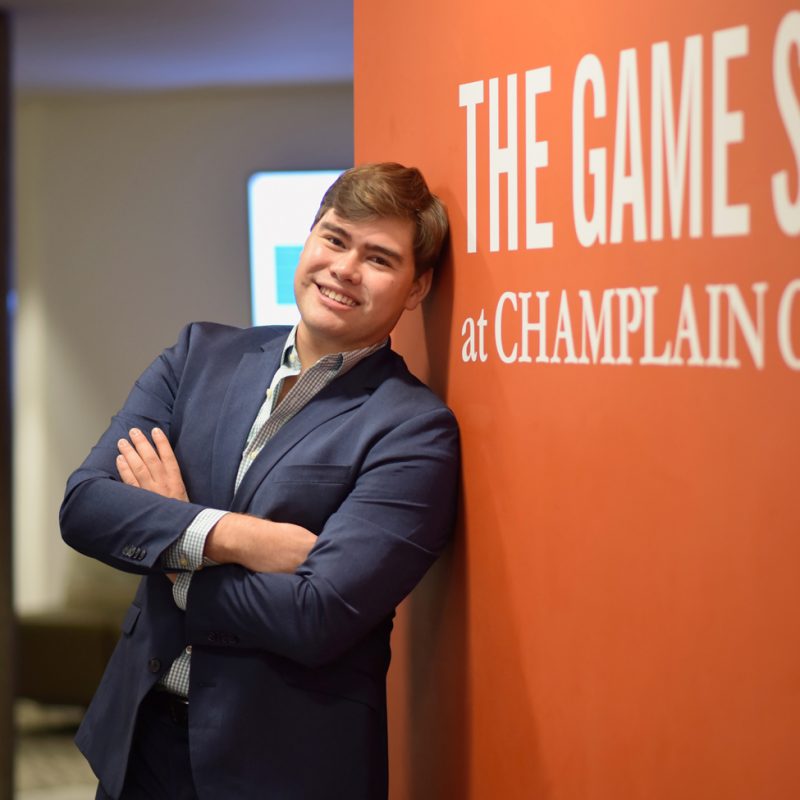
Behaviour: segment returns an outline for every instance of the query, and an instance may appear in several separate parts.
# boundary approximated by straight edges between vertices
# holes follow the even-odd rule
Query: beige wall
[[[47,96],[18,98],[16,113],[16,257],[18,305],[16,332],[15,447],[15,598],[18,610],[31,610],[63,601],[68,582],[76,583],[75,565],[79,563],[79,582],[96,573],[104,590],[114,593],[121,584],[114,572],[71,554],[60,542],[56,518],[64,483],[123,400],[134,378],[189,320],[204,318],[246,326],[249,319],[248,247],[246,225],[246,180],[258,168],[305,168],[346,166],[352,162],[352,88],[343,85],[270,90],[224,90],[136,95]]]

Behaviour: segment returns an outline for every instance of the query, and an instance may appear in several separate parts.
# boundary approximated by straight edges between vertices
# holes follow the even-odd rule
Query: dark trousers
[[[168,697],[151,692],[142,703],[136,725],[124,786],[118,800],[198,800],[192,776],[189,753],[187,714],[180,706],[170,703]],[[113,800],[102,787],[98,786],[96,800]]]

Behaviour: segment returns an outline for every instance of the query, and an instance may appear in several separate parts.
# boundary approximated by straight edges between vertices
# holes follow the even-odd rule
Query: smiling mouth
[[[354,307],[359,304],[353,299],[330,288],[318,285],[318,289],[323,296],[327,298],[349,307]]]

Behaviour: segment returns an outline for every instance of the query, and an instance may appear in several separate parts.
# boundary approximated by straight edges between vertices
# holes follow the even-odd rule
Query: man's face
[[[355,222],[342,218],[331,208],[313,228],[304,246],[295,275],[295,295],[301,318],[298,330],[298,345],[302,357],[318,358],[325,354],[362,348],[379,342],[389,334],[404,310],[415,308],[430,289],[431,270],[416,278],[413,254],[413,223],[409,220],[391,217]]]

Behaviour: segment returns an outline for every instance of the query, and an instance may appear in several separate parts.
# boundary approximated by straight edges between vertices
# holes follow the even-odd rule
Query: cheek
[[[384,299],[385,305],[394,309],[401,309],[405,307],[411,291],[411,286],[407,281],[401,280],[394,280],[385,288]]]
[[[308,285],[310,279],[309,277],[312,271],[306,263],[301,259],[296,269],[294,277],[294,283],[295,289]]]
[[[294,277],[295,286],[308,283],[309,276],[319,269],[318,265],[321,264],[319,248],[307,242],[300,254]]]

